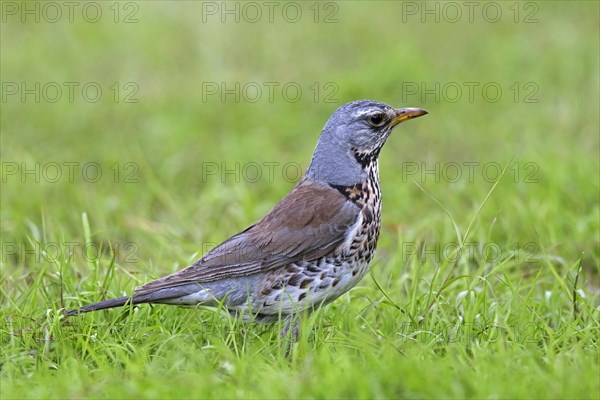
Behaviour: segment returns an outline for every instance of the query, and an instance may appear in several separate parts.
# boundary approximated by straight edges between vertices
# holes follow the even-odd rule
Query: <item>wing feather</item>
[[[245,276],[282,267],[294,262],[317,259],[331,252],[344,241],[346,231],[354,224],[360,209],[337,190],[325,185],[302,179],[289,194],[266,216],[258,223],[235,235],[213,249],[189,267],[171,275],[148,283],[136,289],[136,293],[146,293],[162,288],[197,282],[209,282],[221,279]]]

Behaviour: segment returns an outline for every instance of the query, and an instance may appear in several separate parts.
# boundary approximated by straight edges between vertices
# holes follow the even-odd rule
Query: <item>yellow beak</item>
[[[407,120],[419,117],[428,114],[426,110],[419,108],[402,108],[400,109],[395,109],[396,116],[392,119],[391,124],[396,125]]]

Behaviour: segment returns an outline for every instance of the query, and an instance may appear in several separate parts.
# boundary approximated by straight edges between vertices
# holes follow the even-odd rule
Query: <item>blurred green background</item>
[[[50,293],[57,290],[53,266],[42,268],[35,242],[75,242],[75,258],[61,273],[71,279],[64,292],[69,307],[77,305],[80,291],[88,301],[97,300],[106,265],[92,278],[80,250],[85,239],[81,213],[89,217],[93,242],[116,247],[119,281],[112,294],[122,294],[142,282],[182,268],[212,246],[258,220],[289,191],[309,161],[321,128],[336,108],[349,101],[365,98],[427,109],[431,115],[398,127],[379,158],[383,196],[383,228],[373,274],[394,294],[394,280],[411,271],[405,252],[407,243],[448,243],[456,239],[452,222],[433,197],[446,208],[463,233],[491,187],[497,166],[510,168],[475,221],[472,232],[478,247],[486,243],[499,244],[505,257],[510,248],[554,264],[561,275],[582,256],[583,275],[579,284],[592,297],[597,295],[600,256],[599,221],[599,2],[589,1],[513,2],[418,2],[377,1],[272,3],[174,1],[74,3],[72,14],[66,3],[2,2],[1,53],[2,108],[0,125],[2,170],[1,211],[3,312],[15,314],[42,274],[51,275]],[[63,306],[51,295],[36,297],[27,310],[40,313]],[[515,276],[532,276],[538,269],[522,267]],[[457,164],[462,177],[453,182],[454,169]],[[58,163],[61,175],[51,183]],[[103,175],[93,182],[98,167]]]
[[[459,221],[467,217],[491,186],[482,167],[491,161],[504,167],[512,158],[515,163],[483,220],[497,216],[495,234],[512,236],[519,241],[540,240],[558,254],[575,257],[585,250],[588,262],[598,262],[598,34],[598,4],[591,2],[498,3],[502,18],[496,23],[496,8],[479,4],[471,10],[461,3],[359,2],[298,3],[301,16],[295,24],[297,8],[279,2],[275,8],[260,5],[261,18],[243,3],[179,2],[99,3],[102,17],[96,23],[97,8],[82,4],[73,8],[71,24],[67,6],[61,5],[62,17],[54,24],[54,9],[39,6],[39,14],[26,14],[21,4],[14,15],[5,10],[2,28],[2,161],[18,163],[16,172],[4,171],[2,197],[2,237],[20,241],[28,234],[26,219],[39,226],[43,214],[66,238],[79,235],[81,212],[87,212],[99,237],[140,243],[140,258],[148,260],[147,251],[158,244],[171,253],[157,265],[196,251],[197,243],[218,241],[265,214],[291,187],[295,169],[282,170],[286,162],[306,168],[321,128],[334,109],[348,101],[367,97],[399,106],[417,106],[429,109],[431,116],[401,127],[383,150],[380,167],[385,201],[385,241],[409,228],[433,241],[447,218],[410,180],[414,178],[445,203]],[[271,180],[265,167],[255,183],[249,170],[221,178],[221,173],[249,163],[278,163]],[[462,178],[452,183],[441,173],[421,177],[421,172],[440,162],[440,171],[451,162],[459,163]],[[103,175],[95,184],[82,177],[86,163],[97,162]],[[44,182],[43,175],[54,176],[51,163],[59,163],[62,174],[56,183]],[[291,88],[287,99],[282,89],[286,84],[302,89],[299,101]],[[40,183],[23,171],[28,168],[39,172]],[[68,179],[68,162],[74,163],[74,183]],[[218,163],[218,173],[208,176],[209,163]],[[479,164],[470,180],[468,162]],[[58,101],[54,100],[56,85],[63,89]],[[103,92],[94,104],[95,86]],[[140,182],[127,184],[128,173]],[[482,87],[492,83],[488,98]],[[40,100],[21,87],[37,91]],[[70,102],[68,84],[75,85]],[[220,90],[237,90],[237,97]],[[501,96],[494,95],[494,86],[502,90]],[[138,235],[148,229],[156,235]],[[274,87],[271,99],[266,85]],[[419,173],[408,173],[415,164]],[[87,171],[94,180],[94,167]]]

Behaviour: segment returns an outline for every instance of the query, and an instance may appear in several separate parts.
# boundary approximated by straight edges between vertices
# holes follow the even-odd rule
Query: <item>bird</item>
[[[382,203],[378,164],[379,153],[394,129],[399,123],[428,114],[426,110],[419,108],[396,108],[381,102],[370,100],[356,100],[339,107],[330,117],[321,132],[309,166],[301,178],[287,195],[259,222],[232,236],[211,250],[185,269],[137,287],[133,294],[90,304],[65,312],[66,317],[97,310],[148,303],[190,306],[198,305],[215,306],[221,304],[232,314],[241,315],[243,319],[269,323],[284,320],[281,338],[291,334],[291,340],[298,340],[299,315],[330,303],[355,286],[365,275],[373,258],[380,232]]]

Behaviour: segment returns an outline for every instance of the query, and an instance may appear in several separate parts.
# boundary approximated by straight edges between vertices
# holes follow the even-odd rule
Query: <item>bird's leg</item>
[[[292,342],[297,342],[299,337],[300,321],[299,317],[295,314],[291,314],[285,318],[284,322],[285,322],[284,326],[280,334],[280,338],[283,340],[287,337],[291,328],[291,338]]]
[[[286,358],[290,356],[291,351],[293,344],[297,342],[299,337],[300,327],[300,318],[295,314],[291,314],[285,318],[284,322],[284,326],[280,334],[280,339],[282,344],[285,348],[285,354]],[[290,336],[288,339],[288,335]]]

